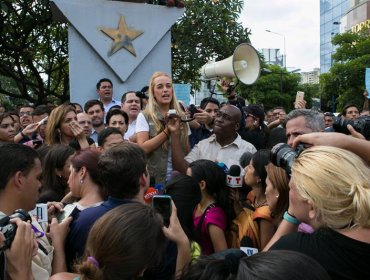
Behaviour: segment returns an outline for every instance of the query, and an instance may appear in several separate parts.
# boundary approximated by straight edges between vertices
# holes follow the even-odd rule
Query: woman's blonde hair
[[[69,103],[65,103],[53,109],[48,119],[45,134],[45,143],[48,145],[61,144],[61,136],[60,127],[66,114],[71,111],[76,112],[74,107],[70,104]]]
[[[160,107],[157,101],[154,96],[154,89],[155,85],[154,80],[159,77],[164,76],[168,77],[172,80],[168,74],[164,72],[155,72],[152,76],[149,83],[149,100],[145,110],[145,112],[154,123],[157,133],[164,131],[165,127],[158,117],[158,113],[160,113]],[[186,115],[178,104],[174,90],[172,84],[172,89],[173,93],[172,95],[172,99],[170,103],[170,109],[175,109],[177,113],[180,117],[184,117]],[[188,127],[185,123],[181,123],[181,141],[186,148],[188,141],[188,130],[187,132]],[[164,146],[167,150],[167,142],[165,142]]]
[[[305,150],[301,154],[294,162],[292,168],[292,177],[299,193],[305,200],[311,201],[316,211],[316,222],[321,226],[326,226],[330,228],[337,229],[352,227],[365,227],[370,228],[370,169],[360,157],[349,151],[339,148],[324,146],[317,146]]]

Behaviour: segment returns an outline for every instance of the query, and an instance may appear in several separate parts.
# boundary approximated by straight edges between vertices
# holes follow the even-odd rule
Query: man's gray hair
[[[317,132],[324,131],[325,127],[325,125],[323,117],[316,111],[309,109],[295,109],[288,114],[285,120],[285,127],[287,123],[287,122],[298,117],[304,117],[306,121],[306,127],[310,128],[313,132]]]

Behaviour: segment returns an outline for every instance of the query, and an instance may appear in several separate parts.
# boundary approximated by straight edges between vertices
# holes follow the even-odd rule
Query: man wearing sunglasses
[[[180,137],[179,130],[180,119],[172,119],[168,125],[168,127],[171,133],[172,155],[174,170],[177,170],[185,174],[189,163],[201,159],[206,159],[218,162],[223,162],[229,167],[232,165],[238,165],[240,156],[245,152],[256,153],[256,148],[251,143],[244,141],[238,133],[240,126],[240,122],[242,115],[240,109],[233,105],[225,105],[216,114],[213,131],[215,133],[208,138],[201,141],[193,147],[189,154],[184,157],[180,144]]]

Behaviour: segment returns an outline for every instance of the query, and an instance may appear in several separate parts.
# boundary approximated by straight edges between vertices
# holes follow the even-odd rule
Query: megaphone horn
[[[254,47],[246,43],[242,43],[236,47],[233,55],[223,60],[216,62],[208,63],[204,65],[201,69],[201,74],[204,79],[216,79],[226,77],[236,77],[243,83],[247,85],[253,84],[259,77],[261,68],[260,64],[260,60],[257,52]]]

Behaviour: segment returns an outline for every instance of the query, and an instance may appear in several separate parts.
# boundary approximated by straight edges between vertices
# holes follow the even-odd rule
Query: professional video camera
[[[5,237],[4,246],[0,248],[0,250],[4,250],[5,249],[10,248],[12,242],[15,236],[17,228],[17,224],[10,223],[10,220],[15,218],[19,218],[23,221],[31,221],[31,217],[27,211],[21,209],[17,209],[12,215],[3,217],[0,221],[0,232],[3,233],[4,237]]]
[[[302,144],[299,144],[295,150],[292,149],[288,144],[284,143],[279,143],[274,146],[271,151],[271,162],[275,165],[284,169],[289,176],[291,176],[291,168],[293,164],[294,161],[305,148]]]
[[[339,117],[334,119],[333,128],[336,132],[338,132],[346,134],[350,134],[350,133],[347,128],[347,125],[350,124],[356,131],[360,133],[368,140],[370,140],[370,116],[360,116],[360,117],[354,120],[346,120]]]

